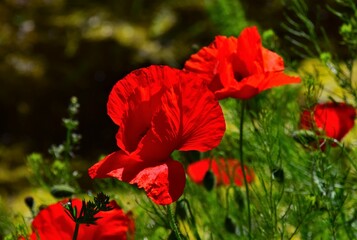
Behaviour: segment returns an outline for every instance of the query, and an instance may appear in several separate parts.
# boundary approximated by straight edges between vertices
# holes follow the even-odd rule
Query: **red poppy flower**
[[[205,176],[208,170],[211,170],[216,177],[217,185],[223,184],[224,185],[230,185],[230,176],[234,176],[234,181],[237,186],[242,186],[244,183],[244,179],[243,175],[242,168],[238,160],[234,159],[220,159],[217,161],[213,159],[202,159],[202,160],[192,163],[187,167],[187,172],[192,181],[198,184],[202,184]],[[244,167],[245,171],[246,177],[248,184],[254,180],[254,172],[246,166]]]
[[[134,221],[125,215],[122,209],[117,205],[115,201],[111,201],[110,204],[112,210],[99,212],[95,217],[99,217],[95,225],[80,224],[77,240],[83,240],[101,239],[110,240],[125,239],[133,237],[134,229]],[[40,211],[38,215],[34,219],[32,223],[32,228],[33,232],[30,236],[31,240],[41,239],[45,240],[49,239],[54,240],[66,240],[72,239],[75,228],[75,223],[66,212],[63,206],[67,201],[61,201],[46,208]],[[72,204],[78,208],[76,209],[81,209],[82,205],[82,201],[79,199],[73,199]]]
[[[222,111],[214,95],[201,80],[193,80],[195,75],[165,66],[152,66],[147,68],[139,69],[129,74],[115,85],[109,96],[108,106],[108,114],[116,124],[120,126],[119,130],[116,136],[118,146],[120,150],[109,155],[89,169],[90,177],[97,178],[113,177],[144,189],[149,197],[157,204],[169,204],[176,200],[182,195],[185,184],[185,174],[183,166],[169,157],[175,149],[184,151],[189,150],[207,151],[217,146],[220,142],[225,130],[225,123]]]
[[[356,111],[354,107],[345,103],[341,103],[329,102],[331,103],[317,104],[312,110],[304,110],[301,116],[300,128],[310,130],[317,130],[317,134],[326,136],[340,141],[354,126],[356,115]]]
[[[213,42],[208,47],[204,47],[191,57],[185,64],[184,69],[197,74],[205,80],[209,86],[210,90],[214,92],[218,99],[230,97],[241,99],[248,99],[253,97],[262,91],[275,87],[287,84],[301,82],[300,78],[288,76],[283,73],[284,67],[283,59],[275,53],[266,49],[262,45],[260,36],[256,27],[251,27],[243,30],[238,38],[234,37],[217,36]]]

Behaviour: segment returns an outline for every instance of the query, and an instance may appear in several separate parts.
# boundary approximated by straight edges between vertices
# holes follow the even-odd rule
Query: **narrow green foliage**
[[[204,0],[208,12],[214,24],[215,23],[220,34],[228,36],[238,36],[242,29],[248,25],[248,21],[246,19],[245,15],[244,10],[240,1],[241,0]]]
[[[100,219],[99,218],[94,216],[101,211],[108,211],[112,208],[108,206],[109,202],[109,196],[106,195],[102,193],[98,193],[96,197],[94,197],[94,201],[90,201],[86,202],[85,200],[82,201],[82,205],[81,209],[77,209],[75,205],[74,207],[72,204],[71,198],[68,203],[64,204],[64,207],[67,212],[75,223],[82,224],[96,224],[96,220]]]
[[[63,160],[67,165],[70,159],[74,157],[74,151],[78,146],[80,142],[81,136],[75,132],[78,128],[79,124],[78,120],[76,119],[80,106],[76,97],[72,97],[70,100],[70,103],[68,107],[68,118],[63,118],[62,120],[64,125],[66,129],[66,139],[64,143],[59,145],[52,145],[49,151],[55,159]]]
[[[282,25],[290,34],[285,37],[295,46],[294,52],[300,57],[305,58],[312,56],[319,55],[321,52],[319,34],[316,29],[315,25],[312,21],[308,16],[308,11],[309,9],[306,2],[303,0],[293,0],[286,3],[290,9],[295,15],[294,17],[287,14],[285,16],[286,22],[283,22]]]
[[[74,151],[78,146],[81,136],[75,132],[77,130],[79,123],[76,118],[79,110],[79,104],[76,97],[72,97],[68,109],[68,118],[64,118],[63,122],[66,129],[66,139],[64,143],[59,145],[52,145],[48,152],[53,156],[53,160],[45,159],[42,154],[36,153],[30,154],[27,158],[27,164],[32,173],[30,180],[34,185],[43,187],[49,190],[56,198],[66,197],[70,197],[78,187],[78,184],[76,180],[77,175],[71,170],[71,165],[70,161],[74,156]]]
[[[95,225],[97,220],[101,218],[99,217],[95,217],[95,215],[102,211],[108,211],[112,209],[108,204],[110,203],[109,200],[109,196],[105,195],[105,194],[101,192],[99,193],[98,193],[93,202],[91,201],[86,202],[85,200],[82,200],[82,204],[81,209],[78,210],[76,206],[73,206],[71,198],[66,204],[63,205],[64,209],[66,212],[76,224],[72,239],[75,240],[77,239],[80,224]]]

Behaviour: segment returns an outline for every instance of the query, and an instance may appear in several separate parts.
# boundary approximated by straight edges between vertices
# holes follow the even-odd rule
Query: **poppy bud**
[[[50,192],[52,193],[50,194],[56,198],[67,198],[71,197],[74,193],[75,192],[74,188],[71,187],[67,185],[56,185],[52,187]]]
[[[284,170],[281,168],[274,168],[272,171],[272,178],[278,182],[279,183],[283,183],[285,178]]]
[[[317,141],[318,140],[318,136],[312,131],[308,130],[301,129],[303,130],[298,130],[293,132],[292,136],[295,141],[303,145],[309,144]]]
[[[234,199],[238,206],[240,210],[244,209],[245,204],[243,195],[240,189],[238,188],[240,187],[235,186],[233,187],[234,193]]]
[[[225,224],[224,222],[225,228],[226,230],[231,233],[235,233],[236,231],[236,224],[234,223],[232,218],[228,216],[225,219]]]
[[[24,199],[24,200],[27,207],[31,210],[32,210],[34,205],[34,201],[33,197],[29,196]]]
[[[203,180],[203,184],[205,188],[209,191],[211,191],[214,187],[216,184],[216,179],[214,173],[210,170],[208,170],[205,175]]]

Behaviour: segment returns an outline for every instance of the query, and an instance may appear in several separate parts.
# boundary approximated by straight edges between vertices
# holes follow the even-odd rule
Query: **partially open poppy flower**
[[[230,183],[231,176],[237,186],[242,186],[244,183],[244,179],[243,175],[242,168],[239,161],[235,159],[219,159],[218,161],[214,159],[202,159],[202,160],[192,163],[187,167],[187,172],[192,181],[198,184],[202,184],[207,171],[211,170],[215,177],[216,177],[217,185],[229,185]],[[252,182],[254,179],[254,172],[246,166],[244,166],[245,173],[246,175],[246,179],[248,183]]]
[[[96,221],[96,225],[92,225],[80,224],[77,240],[90,240],[101,239],[105,240],[132,239],[134,232],[134,223],[132,219],[125,215],[122,209],[117,205],[115,201],[111,201],[109,205],[113,208],[108,211],[102,211],[94,216],[100,218]],[[75,223],[66,212],[63,206],[67,201],[63,201],[53,204],[41,210],[37,216],[34,219],[32,223],[32,228],[33,232],[30,236],[30,240],[36,240],[38,239],[45,240],[49,239],[54,240],[66,240],[72,239],[75,228]],[[82,206],[82,200],[78,199],[73,199],[72,204],[76,206],[80,210]],[[19,239],[26,239],[22,237]]]
[[[194,79],[195,75],[165,66],[152,66],[136,70],[126,76],[115,85],[110,94],[107,106],[109,115],[120,128],[116,136],[117,145],[121,149],[109,155],[89,169],[90,177],[97,178],[113,177],[144,189],[149,197],[157,204],[169,204],[176,200],[182,195],[185,184],[185,172],[182,164],[170,158],[171,153],[175,150],[189,151],[187,150],[207,151],[217,146],[220,142],[225,130],[225,123],[222,111],[214,95],[202,81]]]
[[[302,129],[311,130],[315,131],[317,135],[324,136],[335,139],[339,141],[354,127],[356,115],[356,111],[354,107],[345,103],[329,102],[331,103],[316,104],[312,110],[304,110],[301,116],[300,127]],[[332,144],[333,146],[337,144]]]
[[[284,61],[279,55],[263,47],[260,36],[256,27],[244,28],[239,37],[233,37],[217,36],[213,42],[208,47],[204,47],[195,54],[192,55],[189,60],[185,63],[184,70],[195,73],[205,80],[209,86],[210,90],[214,92],[218,99],[221,99],[229,97],[241,99],[248,99],[253,97],[259,93],[270,88],[292,83],[298,83],[301,81],[299,77],[292,77],[284,74]]]

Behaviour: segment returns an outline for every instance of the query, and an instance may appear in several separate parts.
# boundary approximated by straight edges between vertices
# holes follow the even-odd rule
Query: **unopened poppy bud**
[[[214,173],[210,170],[208,170],[205,175],[203,180],[203,184],[205,188],[209,191],[211,191],[214,187],[216,184],[216,179]]]
[[[243,195],[240,189],[238,188],[240,187],[235,186],[233,187],[234,193],[234,199],[238,206],[240,210],[244,209],[245,204]]]
[[[272,178],[278,182],[281,183],[283,183],[285,178],[284,170],[281,168],[274,168],[272,171]]]
[[[31,210],[32,210],[34,205],[34,201],[33,197],[29,196],[24,199],[24,200],[27,207]]]
[[[293,132],[292,136],[295,141],[303,145],[313,143],[311,142],[316,142],[318,140],[318,136],[312,131],[308,130],[301,129],[303,130],[298,130]]]
[[[67,185],[56,185],[52,187],[50,193],[51,191],[52,196],[54,196],[56,198],[66,198],[71,197],[74,193],[75,192],[74,188],[71,187]]]
[[[231,233],[235,233],[236,231],[236,224],[234,223],[232,218],[228,216],[225,219],[225,224],[224,222],[225,228],[226,230]]]

